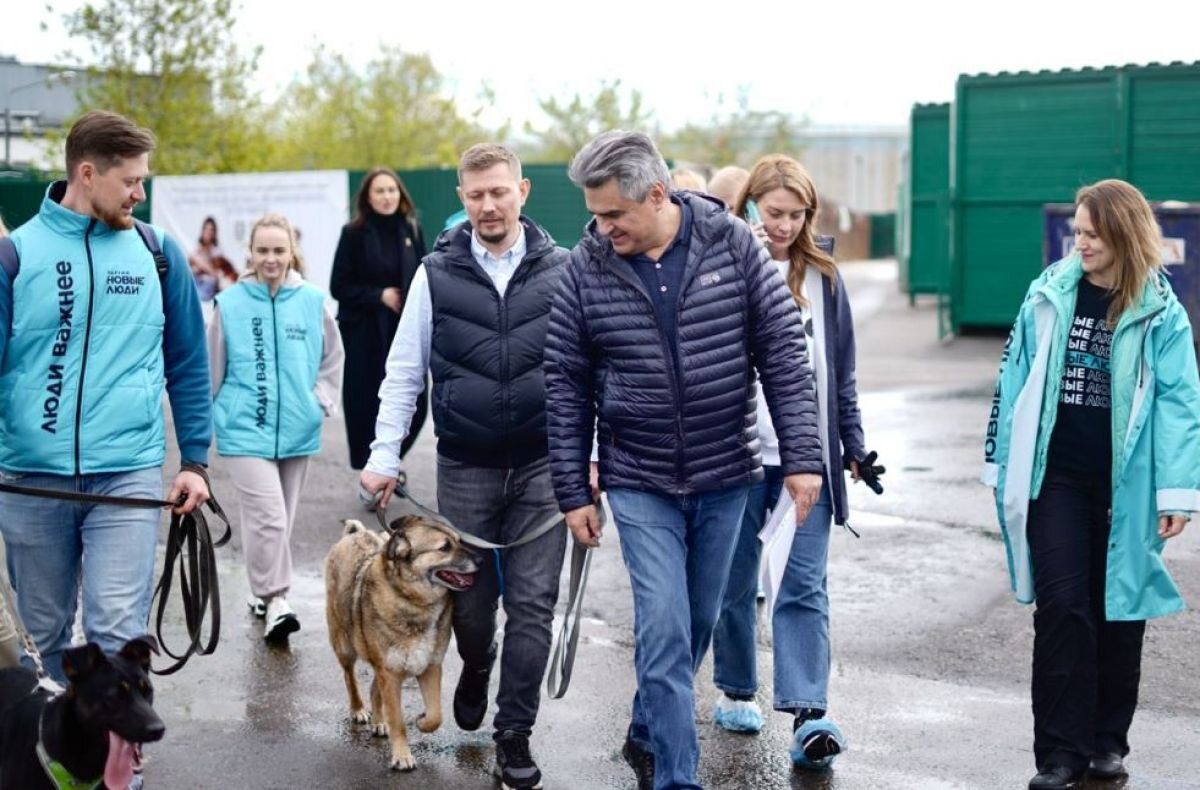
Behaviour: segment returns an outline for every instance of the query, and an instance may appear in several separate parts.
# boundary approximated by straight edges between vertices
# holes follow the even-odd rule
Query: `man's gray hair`
[[[643,203],[654,183],[660,183],[668,193],[671,189],[670,173],[662,156],[652,140],[643,133],[614,130],[599,134],[584,146],[571,161],[568,174],[573,183],[582,188],[597,188],[616,178],[620,193],[624,198]]]

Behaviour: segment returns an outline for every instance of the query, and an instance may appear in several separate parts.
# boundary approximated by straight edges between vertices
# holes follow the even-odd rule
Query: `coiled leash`
[[[182,668],[192,655],[207,655],[214,652],[219,641],[220,627],[220,603],[218,574],[214,549],[228,544],[232,534],[229,519],[213,495],[207,474],[201,467],[191,469],[204,479],[209,491],[208,507],[225,525],[224,534],[214,542],[201,506],[187,514],[173,514],[167,538],[163,572],[154,594],[157,600],[156,627],[160,648],[176,662],[164,670],[151,670],[160,676],[172,674]],[[168,648],[163,636],[163,622],[171,590],[174,564],[179,560],[180,595],[189,643],[184,651],[177,655]],[[206,611],[212,616],[207,643],[202,644],[204,622]],[[182,562],[181,555],[186,545],[187,563]]]
[[[206,470],[198,465],[186,464],[183,469],[199,474],[209,486],[208,508],[225,524],[224,534],[214,542],[201,506],[186,514],[172,514],[167,538],[163,572],[154,593],[158,603],[156,618],[157,639],[162,651],[176,661],[165,669],[150,669],[156,675],[170,675],[183,667],[192,655],[205,655],[214,652],[219,640],[220,620],[219,587],[214,549],[228,543],[232,534],[229,519],[213,495]],[[147,509],[172,508],[180,503],[163,500],[113,496],[47,489],[0,483],[0,491],[26,496],[83,503]],[[163,636],[163,623],[177,561],[179,565],[180,596],[188,637],[187,648],[177,655],[168,647]],[[45,673],[34,641],[22,629],[22,640],[40,675]],[[206,613],[212,615],[207,642],[202,638]],[[180,559],[186,547],[187,561]]]
[[[557,637],[547,678],[547,691],[551,699],[560,699],[565,695],[570,683],[578,643],[583,601],[592,554],[588,547],[573,540],[570,571],[569,592],[562,626]],[[393,494],[408,501],[417,511],[452,531],[462,543],[483,550],[511,549],[534,541],[561,524],[565,524],[565,517],[557,512],[517,540],[507,544],[496,544],[460,530],[441,514],[422,504],[411,495],[403,485],[397,485]],[[386,507],[377,507],[375,511],[378,522],[384,531],[391,532],[386,515]],[[602,527],[607,521],[606,510],[601,502],[597,501],[598,517]]]

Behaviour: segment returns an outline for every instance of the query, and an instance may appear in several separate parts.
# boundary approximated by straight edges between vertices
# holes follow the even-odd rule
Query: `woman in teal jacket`
[[[1200,503],[1200,385],[1190,323],[1161,270],[1161,237],[1152,211],[1141,193],[1125,182],[1109,179],[1079,190],[1076,200],[1075,253],[1047,269],[1030,288],[1005,349],[987,431],[985,481],[995,487],[997,510],[1007,549],[1012,584],[1020,603],[1036,602],[1032,687],[1036,773],[1029,788],[1073,788],[1085,777],[1112,778],[1124,775],[1128,730],[1136,707],[1145,619],[1179,611],[1184,604],[1160,556],[1165,540],[1180,533]]]
[[[254,613],[266,619],[264,634],[267,641],[281,641],[301,626],[286,597],[290,587],[292,566],[289,541],[310,456],[320,451],[322,420],[335,412],[340,395],[344,351],[333,317],[325,305],[325,294],[301,278],[302,264],[290,223],[278,214],[267,214],[251,228],[249,269],[241,281],[218,296],[208,335],[218,450],[239,493],[242,536]]]

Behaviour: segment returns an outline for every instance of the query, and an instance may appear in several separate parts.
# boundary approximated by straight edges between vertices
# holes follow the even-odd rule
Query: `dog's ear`
[[[146,634],[129,640],[120,650],[118,655],[125,659],[137,664],[145,670],[149,670],[151,663],[150,657],[151,653],[158,655],[159,651],[158,641],[153,636]]]
[[[386,549],[386,555],[389,561],[407,560],[411,554],[411,544],[403,531],[394,531],[389,540]]]
[[[76,682],[85,677],[102,664],[108,661],[100,647],[94,643],[88,643],[82,646],[68,649],[62,652],[62,666],[64,674],[69,681]]]

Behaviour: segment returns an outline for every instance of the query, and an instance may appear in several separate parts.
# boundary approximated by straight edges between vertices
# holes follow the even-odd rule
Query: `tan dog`
[[[476,562],[455,534],[430,519],[408,515],[392,521],[390,535],[368,530],[358,520],[345,520],[342,538],[330,549],[325,566],[328,629],[331,644],[344,673],[353,723],[374,723],[374,735],[390,737],[392,769],[406,771],[416,767],[408,744],[401,703],[401,686],[406,677],[417,677],[425,709],[415,723],[422,732],[433,732],[442,724],[441,689],[441,665],[450,638],[452,602],[449,592],[465,590],[473,584]],[[370,663],[374,671],[371,693],[372,709],[368,716],[358,690],[353,666],[359,657]]]

